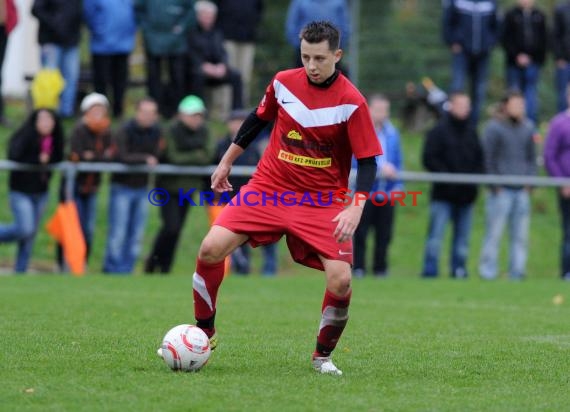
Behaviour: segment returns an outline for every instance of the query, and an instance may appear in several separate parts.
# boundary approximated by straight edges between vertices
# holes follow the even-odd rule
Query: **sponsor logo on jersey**
[[[313,142],[304,140],[296,140],[291,138],[287,135],[282,135],[282,143],[286,146],[290,146],[307,150],[317,151],[327,153],[331,153],[333,149],[333,144],[321,144],[317,142]]]
[[[292,130],[288,132],[287,137],[290,139],[298,140],[302,140],[302,135],[298,132],[296,130]]]
[[[332,161],[331,157],[325,158],[315,158],[304,156],[297,155],[280,149],[278,156],[279,159],[289,163],[295,164],[300,166],[307,167],[324,168],[331,167]]]

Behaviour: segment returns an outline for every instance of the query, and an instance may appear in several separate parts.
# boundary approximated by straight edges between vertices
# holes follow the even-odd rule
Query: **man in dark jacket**
[[[128,274],[132,272],[137,259],[140,253],[148,212],[148,174],[113,174],[111,182],[111,191],[108,216],[108,237],[103,272],[108,273],[121,273]],[[118,153],[117,160],[126,164],[156,166],[164,144],[158,122],[158,110],[157,103],[148,97],[137,103],[135,117],[127,122],[115,132],[114,138]]]
[[[466,261],[469,248],[469,242],[473,204],[477,195],[477,187],[473,185],[441,183],[433,183],[431,195],[429,231],[425,249],[422,277],[438,277],[438,262],[441,246],[447,222],[451,219],[454,225],[450,268],[452,277],[459,278],[467,277]],[[449,105],[449,112],[436,127],[428,132],[423,151],[423,163],[425,168],[431,172],[452,173],[483,173],[483,154],[476,131],[469,119],[470,111],[470,99],[465,93],[455,93],[450,96]]]
[[[64,117],[70,117],[74,115],[76,94],[80,68],[79,42],[83,10],[81,0],[35,0],[31,13],[39,20],[38,41],[41,47],[41,67],[59,69],[65,81],[65,87],[60,97],[59,113]]]
[[[557,106],[558,112],[562,112],[566,110],[567,106],[566,92],[567,86],[570,81],[570,0],[563,0],[556,8],[554,12],[553,43],[553,51],[556,61],[556,78],[557,100]]]
[[[263,0],[217,0],[218,10],[219,8],[217,26],[222,30],[224,37],[224,45],[227,52],[229,65],[240,72],[243,84],[243,98],[245,106],[249,106],[250,102],[251,82],[255,53],[258,27],[261,21],[263,9]]]
[[[243,97],[242,82],[240,73],[229,65],[224,43],[223,33],[215,27],[217,15],[217,7],[213,2],[200,0],[196,4],[196,15],[198,26],[189,33],[189,58],[191,62],[191,93],[204,98],[204,86],[215,86],[225,84],[230,84],[232,88],[232,109],[241,109],[243,105]]]
[[[506,54],[507,68],[507,84],[509,89],[516,89],[522,92],[525,97],[527,115],[536,125],[538,121],[538,85],[540,70],[545,60],[547,44],[547,27],[545,14],[534,6],[534,0],[518,0],[518,4],[506,13],[504,24],[503,46]]]
[[[451,91],[464,90],[466,77],[469,76],[471,81],[470,90],[473,107],[471,115],[473,123],[477,124],[486,93],[490,52],[498,40],[499,28],[497,6],[496,0],[443,0],[443,36],[446,44],[450,47],[452,54],[452,82]]]
[[[195,24],[194,0],[135,0],[135,13],[137,22],[141,29],[144,41],[146,56],[147,82],[148,92],[151,97],[158,102],[161,113],[166,117],[170,117],[176,113],[178,103],[182,100],[186,86],[185,81],[186,69],[186,56],[188,49],[186,39],[189,31]],[[162,70],[168,64],[169,84],[162,84]]]

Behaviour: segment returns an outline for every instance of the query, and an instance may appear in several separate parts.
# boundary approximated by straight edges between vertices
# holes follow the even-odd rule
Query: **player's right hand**
[[[219,193],[234,190],[228,179],[231,170],[231,166],[227,166],[222,164],[219,164],[212,175],[211,180],[211,187],[214,191]]]

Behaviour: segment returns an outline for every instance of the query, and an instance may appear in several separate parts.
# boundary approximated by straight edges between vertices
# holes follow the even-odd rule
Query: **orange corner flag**
[[[62,245],[65,260],[69,267],[72,274],[76,276],[82,276],[85,271],[86,247],[84,236],[81,228],[76,205],[74,201],[70,201],[59,204],[54,214],[46,224],[46,228],[48,232],[56,241]]]

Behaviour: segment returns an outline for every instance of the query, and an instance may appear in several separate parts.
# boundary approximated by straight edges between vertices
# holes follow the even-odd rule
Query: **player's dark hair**
[[[299,36],[300,40],[304,40],[310,43],[319,43],[325,40],[329,42],[329,49],[334,52],[340,48],[340,32],[330,21],[314,21],[307,24],[301,31]]]

